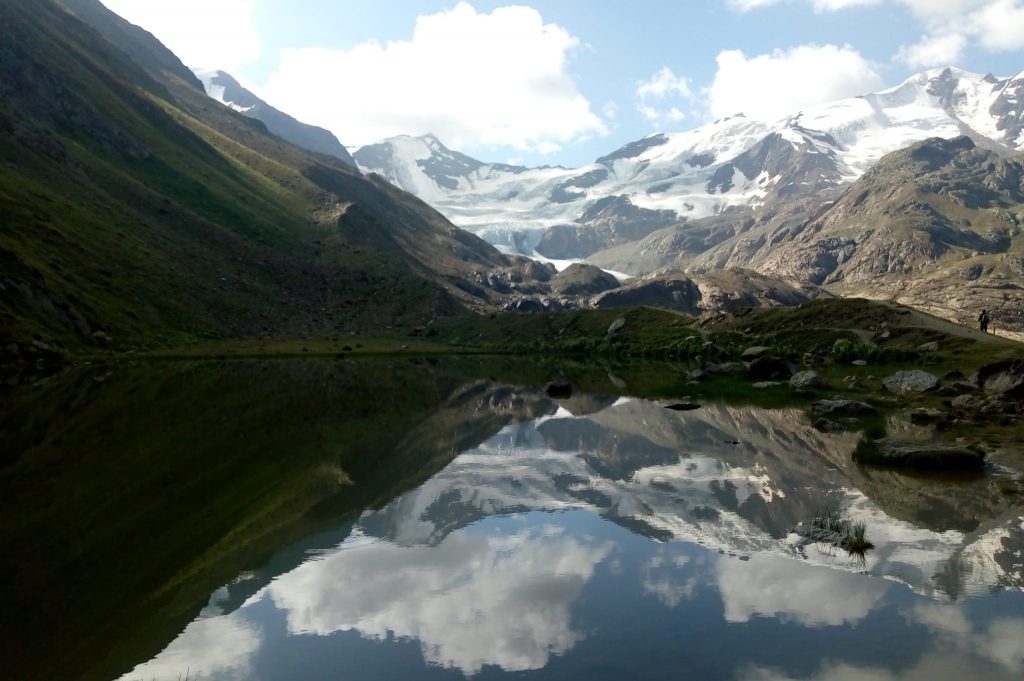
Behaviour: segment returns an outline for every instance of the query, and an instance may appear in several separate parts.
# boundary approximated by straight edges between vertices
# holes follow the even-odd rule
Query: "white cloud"
[[[346,50],[320,49],[295,49],[283,51],[279,67],[260,94],[301,120],[327,127],[348,144],[367,144],[392,135],[433,133],[455,148],[502,145],[545,153],[588,136],[605,134],[607,130],[567,70],[568,57],[580,42],[559,25],[544,22],[539,12],[526,6],[501,7],[490,13],[480,13],[463,1],[450,10],[418,17],[411,39],[382,44],[373,40]]]
[[[851,7],[876,5],[884,0],[812,0],[812,4],[816,12],[836,11],[843,10]]]
[[[990,51],[1010,51],[1024,48],[1024,4],[1019,0],[998,0],[986,4],[970,17],[970,28],[977,37],[981,45]]]
[[[692,99],[693,95],[687,78],[676,75],[669,67],[663,67],[647,80],[638,83],[636,90],[637,109],[646,120],[655,125],[659,125],[665,122],[678,122],[686,118],[686,114],[680,109],[678,104]]]
[[[941,65],[951,65],[956,63],[959,59],[967,45],[967,39],[964,35],[956,33],[948,33],[944,35],[923,36],[918,43],[902,46],[896,56],[897,61],[901,61],[914,68],[924,68]]]
[[[720,117],[741,113],[756,119],[770,120],[787,115],[803,107],[867,93],[882,87],[883,81],[872,65],[850,46],[820,45],[810,44],[749,58],[740,50],[721,51],[717,58],[718,70],[709,91],[711,114]]]
[[[835,626],[859,621],[868,615],[886,591],[886,585],[879,580],[824,567],[807,565],[791,559],[767,555],[755,555],[748,561],[721,559],[717,565],[717,580],[727,623],[745,623],[755,616],[775,617],[784,621],[794,620],[808,627]]]
[[[137,0],[102,0],[107,7],[124,18],[152,33],[190,67],[214,68],[233,72],[256,60],[261,53],[261,38],[254,22],[257,0],[152,0],[144,2]]]
[[[767,6],[777,4],[780,0],[726,0],[729,6],[736,11],[745,12]]]
[[[319,560],[309,562],[276,580],[268,589],[275,604],[286,612],[290,633],[328,635],[337,631],[357,630],[366,638],[382,640],[390,637],[418,639],[427,662],[473,675],[487,665],[496,665],[507,671],[524,671],[544,668],[551,656],[565,653],[586,636],[572,627],[570,609],[597,566],[609,553],[612,545],[552,532],[545,528],[534,528],[510,535],[481,535],[462,531],[449,535],[439,545],[405,547],[383,542],[338,551]]]

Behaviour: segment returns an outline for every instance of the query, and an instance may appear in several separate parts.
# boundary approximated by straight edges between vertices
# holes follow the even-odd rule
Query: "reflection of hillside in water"
[[[811,427],[804,412],[791,409],[770,410],[710,405],[694,412],[676,413],[648,401],[623,399],[595,412],[576,417],[566,409],[506,427],[478,447],[466,451],[434,478],[359,521],[366,531],[402,545],[436,544],[457,528],[487,516],[536,510],[589,509],[613,522],[656,539],[695,542],[730,553],[778,555],[898,579],[921,593],[950,597],[1002,587],[1020,588],[1024,583],[1018,553],[1024,545],[1021,514],[1005,498],[988,490],[984,481],[947,482],[910,478],[892,472],[864,470],[849,462],[857,434],[822,434]],[[796,523],[830,507],[840,507],[852,518],[868,521],[869,536],[876,546],[863,565],[810,548],[801,550],[786,534]]]

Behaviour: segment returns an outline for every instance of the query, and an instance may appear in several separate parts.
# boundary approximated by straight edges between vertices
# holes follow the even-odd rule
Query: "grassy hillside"
[[[0,177],[0,348],[17,341],[23,354],[32,339],[74,349],[105,342],[104,332],[118,348],[174,345],[202,338],[315,335],[326,336],[350,330],[417,325],[460,310],[463,304],[488,305],[490,293],[471,284],[477,271],[506,267],[510,261],[482,241],[460,231],[422,202],[377,180],[366,178],[334,158],[307,153],[268,133],[263,125],[208,99],[189,71],[147,33],[127,24],[93,0],[70,1],[77,16],[50,0],[28,3],[0,0],[0,17],[6,36],[0,47]]]

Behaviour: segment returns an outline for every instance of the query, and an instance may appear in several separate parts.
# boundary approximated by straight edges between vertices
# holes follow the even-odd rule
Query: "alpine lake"
[[[903,680],[1024,679],[1024,524],[1019,453],[993,454],[981,473],[953,476],[913,475],[852,462],[861,433],[816,431],[806,404],[785,386],[696,398],[700,408],[672,411],[661,398],[684,396],[686,367],[654,364],[618,367],[467,355],[460,357],[136,361],[71,367],[53,376],[10,376],[0,390],[0,566],[0,654],[3,678],[137,680],[501,679]],[[806,531],[822,518],[860,529],[870,546],[854,550]],[[545,381],[564,375],[574,386],[572,397],[553,400],[544,390]],[[889,430],[921,428],[893,413],[885,415]]]

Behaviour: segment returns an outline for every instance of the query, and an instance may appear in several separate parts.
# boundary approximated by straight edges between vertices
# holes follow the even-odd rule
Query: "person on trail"
[[[983,333],[987,333],[990,320],[989,314],[987,310],[983,309],[979,317],[978,322],[979,320],[980,329]]]

